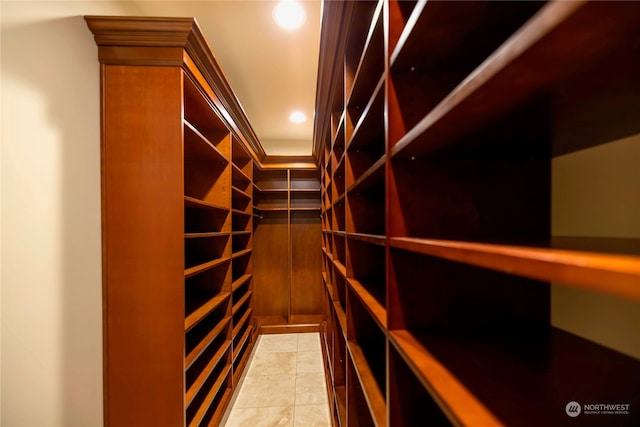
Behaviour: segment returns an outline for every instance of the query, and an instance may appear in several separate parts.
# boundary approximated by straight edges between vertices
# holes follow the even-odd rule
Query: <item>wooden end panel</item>
[[[111,426],[184,426],[184,220],[182,146],[182,72],[180,68],[164,67],[131,67],[106,65],[102,67],[103,126],[102,132],[103,273],[105,397],[105,423]]]

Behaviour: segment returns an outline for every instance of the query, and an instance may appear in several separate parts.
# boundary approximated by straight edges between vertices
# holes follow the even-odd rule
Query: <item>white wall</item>
[[[555,158],[552,162],[552,234],[557,236],[633,238],[640,239],[640,135],[636,135]],[[553,284],[551,292],[552,324],[581,336],[640,359],[640,340],[637,335],[640,330],[640,304],[603,294],[583,291],[565,285]]]
[[[93,1],[1,1],[2,26],[2,96],[0,201],[2,206],[1,275],[1,426],[102,426],[101,242],[100,237],[100,133],[99,68],[96,45],[81,15],[88,14],[135,14],[129,3]]]

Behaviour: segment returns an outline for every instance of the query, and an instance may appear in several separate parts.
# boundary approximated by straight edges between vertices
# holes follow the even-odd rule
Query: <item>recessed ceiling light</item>
[[[292,30],[301,26],[304,22],[306,18],[305,12],[302,6],[296,0],[281,0],[276,6],[273,11],[273,17],[277,24],[288,30]]]
[[[289,117],[290,121],[297,124],[302,123],[307,120],[306,119],[306,115],[300,111],[295,111],[291,113]]]

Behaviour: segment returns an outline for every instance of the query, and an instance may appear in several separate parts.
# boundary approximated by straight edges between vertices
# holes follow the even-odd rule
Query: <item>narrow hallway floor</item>
[[[222,425],[226,427],[331,427],[329,408],[319,333],[298,333],[294,334],[261,335],[258,339],[237,391],[232,400]]]

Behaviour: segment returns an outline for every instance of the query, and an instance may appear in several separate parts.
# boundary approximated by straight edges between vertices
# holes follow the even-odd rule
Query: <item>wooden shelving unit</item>
[[[232,146],[232,211],[233,215],[232,254],[231,312],[232,320],[232,363],[233,389],[238,385],[241,374],[249,359],[253,342],[253,261],[253,159],[239,139],[234,138]]]
[[[322,319],[323,288],[319,274],[321,270],[321,254],[320,181],[318,169],[292,168],[256,168],[254,174],[255,213],[257,217],[255,224],[255,284],[256,318],[263,331],[286,331],[287,327],[294,325],[315,325],[316,330]]]
[[[322,278],[325,290],[323,339],[334,426],[393,426],[451,425],[512,426],[568,425],[572,420],[584,425],[632,426],[640,423],[640,413],[603,417],[584,415],[575,421],[564,413],[567,402],[622,402],[640,405],[640,361],[552,326],[550,283],[640,302],[640,246],[636,237],[552,237],[552,161],[554,157],[640,133],[640,124],[628,118],[640,112],[640,5],[626,2],[449,2],[380,0],[368,2],[326,2],[324,11],[316,114],[315,149],[321,168]]]
[[[183,18],[85,17],[98,45],[101,69],[103,113],[102,120],[102,164],[104,265],[105,423],[111,426],[193,426],[218,425],[251,352],[254,337],[253,304],[253,154],[249,140],[254,134],[194,20]]]

